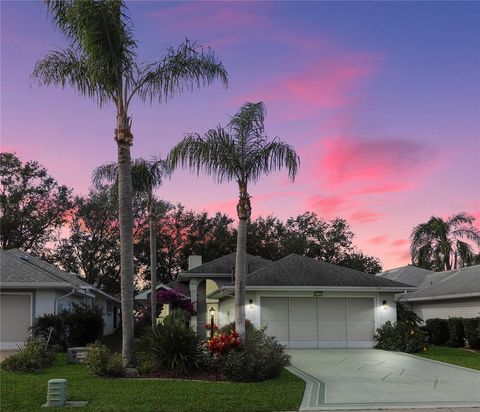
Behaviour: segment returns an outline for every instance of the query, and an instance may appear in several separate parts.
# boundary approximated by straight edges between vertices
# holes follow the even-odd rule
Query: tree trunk
[[[237,212],[239,220],[237,238],[235,273],[235,329],[239,335],[240,341],[243,343],[245,339],[245,289],[247,265],[246,260],[246,250],[247,226],[251,213],[250,197],[247,192],[247,184],[245,183],[239,182],[239,192],[240,190],[239,201],[237,207]]]
[[[121,300],[122,322],[122,355],[124,367],[130,367],[135,366],[135,362],[133,350],[134,332],[133,304],[134,282],[133,253],[133,225],[132,192],[131,162],[130,147],[132,143],[133,137],[130,131],[129,119],[125,113],[120,112],[117,116],[117,128],[115,131],[115,139],[117,143],[118,151],[118,186],[119,208],[120,239],[121,263]]]
[[[156,231],[154,207],[153,195],[151,189],[150,190],[148,196],[149,229],[150,241],[150,263],[151,285],[151,301],[152,327],[156,326],[157,312],[157,298],[156,294],[157,276],[157,258],[156,235]]]

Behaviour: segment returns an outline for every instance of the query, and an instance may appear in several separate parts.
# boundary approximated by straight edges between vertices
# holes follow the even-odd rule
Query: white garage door
[[[31,325],[31,295],[0,294],[0,344],[2,349],[16,349],[18,344],[24,342],[29,335],[29,328]]]
[[[267,327],[267,333],[276,337],[279,342],[292,348],[336,348],[369,347],[373,346],[373,337],[375,328],[374,319],[374,298],[326,298],[322,297],[316,298],[277,298],[263,297],[261,301],[261,325]]]

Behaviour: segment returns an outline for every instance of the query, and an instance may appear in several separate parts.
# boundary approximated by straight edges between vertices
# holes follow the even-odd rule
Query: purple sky
[[[480,2],[356,2],[202,3],[130,2],[129,7],[141,58],[150,60],[187,38],[212,47],[229,72],[230,86],[226,90],[220,84],[178,96],[166,105],[147,106],[137,101],[132,108],[134,143],[132,156],[164,155],[188,132],[202,132],[219,124],[225,124],[244,102],[263,100],[268,108],[267,133],[291,143],[302,157],[301,169],[294,185],[288,182],[286,173],[275,173],[249,189],[253,197],[254,216],[273,214],[283,219],[310,210],[328,219],[338,216],[348,219],[357,235],[356,244],[366,253],[379,256],[386,270],[409,262],[408,239],[412,227],[433,215],[446,216],[461,211],[471,212],[480,220],[480,145]],[[1,122],[2,150],[16,151],[22,160],[37,159],[62,183],[73,187],[77,193],[87,193],[92,169],[102,163],[117,159],[113,135],[115,119],[113,106],[101,110],[69,89],[39,88],[29,77],[35,62],[47,52],[65,45],[63,38],[51,25],[42,2],[1,1]],[[158,192],[159,197],[199,210],[228,212],[233,217],[236,200],[236,183],[216,185],[211,178],[178,171]]]

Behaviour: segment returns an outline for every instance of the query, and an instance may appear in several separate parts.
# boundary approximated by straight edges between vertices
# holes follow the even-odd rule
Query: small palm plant
[[[67,39],[69,46],[63,50],[53,51],[36,63],[32,76],[44,85],[70,86],[82,96],[95,100],[100,107],[112,103],[116,110],[116,124],[114,139],[117,145],[120,237],[121,252],[122,355],[125,367],[134,365],[133,344],[133,271],[133,223],[131,165],[130,147],[133,143],[132,124],[130,109],[135,97],[144,102],[165,102],[178,93],[210,84],[219,79],[227,86],[227,71],[210,50],[205,51],[195,43],[187,41],[175,49],[169,48],[163,57],[153,62],[138,62],[136,52],[137,44],[133,35],[133,28],[123,0],[45,0],[48,11],[55,25]]]
[[[168,159],[174,169],[179,163],[184,167],[188,167],[199,174],[201,170],[215,176],[219,183],[233,180],[237,182],[239,190],[239,198],[237,206],[238,226],[235,272],[235,327],[242,341],[245,336],[245,293],[246,271],[246,246],[247,224],[252,212],[248,184],[257,182],[262,176],[285,167],[292,182],[295,178],[299,164],[299,157],[291,146],[277,139],[269,140],[264,131],[264,122],[266,114],[266,109],[263,102],[244,104],[240,109],[231,119],[226,128],[219,127],[209,130],[203,137],[198,134],[187,135],[182,141],[173,148],[169,155]]]
[[[154,157],[149,160],[139,158],[132,161],[131,169],[132,179],[132,188],[134,192],[146,195],[147,199],[147,210],[149,222],[150,262],[151,286],[151,298],[152,326],[155,326],[156,322],[157,295],[156,293],[157,275],[156,271],[157,267],[156,225],[156,218],[154,189],[160,187],[164,179],[171,175],[171,170],[167,162],[159,157]],[[92,179],[95,184],[101,184],[102,181],[114,182],[118,183],[118,164],[115,162],[110,162],[96,168],[93,173]]]

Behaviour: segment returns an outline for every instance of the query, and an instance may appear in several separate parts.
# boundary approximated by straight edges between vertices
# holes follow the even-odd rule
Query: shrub
[[[214,336],[208,340],[207,345],[208,350],[216,357],[221,356],[232,349],[240,347],[239,333],[233,331],[225,334],[219,334]]]
[[[429,336],[429,342],[435,345],[440,345],[444,344],[449,340],[450,336],[448,322],[446,319],[433,318],[426,320],[425,330],[426,329]]]
[[[479,331],[480,325],[480,318],[479,317],[475,318],[469,318],[463,319],[463,325],[465,337],[468,343],[471,348],[480,348],[480,335]]]
[[[419,325],[423,322],[423,319],[417,315],[414,311],[410,310],[404,303],[398,302],[396,307],[397,313],[397,320],[400,322],[409,322],[414,324]]]
[[[106,345],[96,344],[90,346],[85,363],[88,370],[92,375],[118,377],[122,376],[123,370],[123,363],[121,354],[117,353],[112,354],[110,350]]]
[[[453,317],[448,319],[448,325],[450,337],[446,344],[452,347],[464,347],[464,341],[465,335],[462,320],[462,318]]]
[[[175,372],[179,375],[184,375],[193,369],[198,369],[202,364],[204,357],[203,342],[199,336],[186,325],[183,310],[178,309],[173,311],[164,319],[163,323],[148,329],[146,333],[139,339],[137,346],[137,351],[141,357],[151,355],[156,363],[157,368],[164,369]]]
[[[284,367],[289,365],[290,361],[290,356],[285,352],[285,348],[281,345],[272,337],[267,336],[264,329],[256,329],[250,326],[246,332],[246,339],[243,347],[230,350],[223,356],[219,360],[220,369],[224,376],[232,381],[245,382],[261,381],[278,377]]]
[[[398,351],[411,353],[423,351],[427,344],[427,334],[414,324],[403,321],[397,322],[393,324],[389,321],[387,321],[382,328],[377,329],[377,334],[373,337],[376,342],[375,348],[390,351]]]
[[[235,322],[232,322],[220,328],[218,331],[219,334],[228,334],[234,331],[235,331]],[[249,330],[253,330],[255,329],[252,323],[247,319],[245,321],[245,326],[246,332]]]
[[[33,337],[43,339],[48,342],[49,345],[60,345],[62,348],[62,350],[66,348],[66,342],[65,329],[63,323],[63,319],[61,315],[57,314],[46,314],[42,316],[37,318],[36,318],[31,330]]]
[[[104,324],[102,310],[96,306],[89,306],[82,304],[81,305],[73,304],[71,310],[62,312],[64,324],[68,332],[67,342],[70,347],[77,346],[84,346],[89,343],[92,343],[101,338],[103,335]]]
[[[15,372],[38,372],[47,367],[52,365],[56,356],[55,352],[46,349],[46,342],[42,339],[29,338],[24,344],[19,347],[19,352],[16,353],[6,358],[1,364],[2,369]]]

